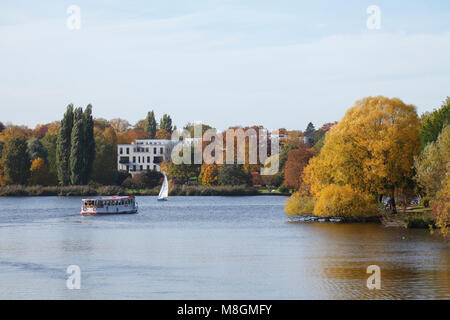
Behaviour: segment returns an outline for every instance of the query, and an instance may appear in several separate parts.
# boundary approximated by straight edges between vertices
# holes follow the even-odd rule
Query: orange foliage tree
[[[141,129],[132,129],[130,130],[117,132],[117,143],[120,144],[129,144],[137,139],[149,139],[149,134],[143,130]]]
[[[317,151],[313,148],[309,148],[304,144],[298,149],[294,149],[289,152],[287,161],[286,161],[284,169],[284,184],[287,188],[294,189],[298,190],[302,183],[302,174],[304,169],[308,164],[309,160],[316,155]]]
[[[161,129],[157,131],[155,137],[156,139],[165,140],[169,140],[171,138],[171,134],[166,130],[165,129]]]

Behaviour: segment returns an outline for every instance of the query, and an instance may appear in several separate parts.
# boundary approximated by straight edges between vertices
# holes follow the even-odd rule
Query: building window
[[[140,166],[140,170],[142,171],[143,170],[143,166],[141,164]]]
[[[150,157],[148,155],[147,159],[147,163],[150,163]]]
[[[148,164],[147,166],[147,170],[150,170],[150,166]]]
[[[129,148],[126,148],[126,154],[129,154]]]
[[[154,148],[153,149],[154,152],[152,153],[157,154],[157,148],[156,147]]]
[[[160,150],[160,154],[163,154],[163,147],[161,147]]]
[[[133,157],[133,163],[137,162],[136,161],[136,157],[134,155]]]
[[[123,155],[123,148],[120,148],[119,150],[121,155],[122,153]]]

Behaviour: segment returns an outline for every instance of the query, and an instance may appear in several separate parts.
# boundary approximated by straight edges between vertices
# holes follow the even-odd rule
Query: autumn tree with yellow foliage
[[[343,119],[326,134],[325,143],[319,155],[311,160],[304,171],[304,181],[310,185],[312,194],[317,200],[326,201],[321,194],[329,185],[347,186],[364,198],[364,195],[370,195],[374,202],[381,200],[383,196],[389,196],[392,202],[392,210],[396,213],[395,195],[410,187],[414,171],[414,157],[419,153],[420,147],[419,133],[420,123],[414,106],[403,103],[400,99],[379,96],[365,98],[355,103],[354,107],[348,110]]]
[[[220,166],[216,164],[211,164],[206,166],[203,172],[201,184],[209,186],[213,185],[217,185],[218,181],[218,175]]]
[[[30,170],[29,184],[32,185],[40,185],[44,186],[53,185],[57,183],[55,177],[51,175],[47,166],[42,158],[38,157],[33,161],[31,165]]]

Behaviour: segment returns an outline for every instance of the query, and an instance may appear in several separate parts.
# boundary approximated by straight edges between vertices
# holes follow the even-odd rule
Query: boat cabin
[[[81,210],[81,214],[99,214],[132,213],[137,213],[137,204],[134,196],[125,196],[121,197],[117,196],[111,196],[113,197],[98,198],[86,199],[82,199],[83,204]]]

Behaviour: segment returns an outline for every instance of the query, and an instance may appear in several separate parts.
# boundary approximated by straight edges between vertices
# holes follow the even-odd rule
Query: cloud
[[[419,106],[419,111],[429,110],[444,99],[450,85],[450,33],[424,34],[365,32],[354,34],[330,35],[306,42],[292,44],[288,41],[248,41],[250,33],[237,28],[227,32],[226,24],[242,25],[251,17],[248,25],[257,26],[273,18],[277,25],[285,18],[289,26],[289,15],[270,15],[264,12],[252,16],[252,10],[238,12],[229,17],[225,8],[214,9],[165,18],[100,22],[86,18],[80,31],[69,31],[65,26],[65,19],[50,19],[0,27],[0,58],[2,70],[0,78],[0,101],[3,117],[14,122],[34,124],[59,119],[66,104],[72,102],[78,105],[93,103],[95,115],[107,118],[121,117],[136,121],[144,117],[149,108],[155,108],[158,114],[170,113],[179,127],[189,121],[200,120],[221,128],[235,124],[263,124],[270,128],[303,128],[310,120],[317,124],[340,119],[353,102],[367,95],[379,95],[396,96]]]

